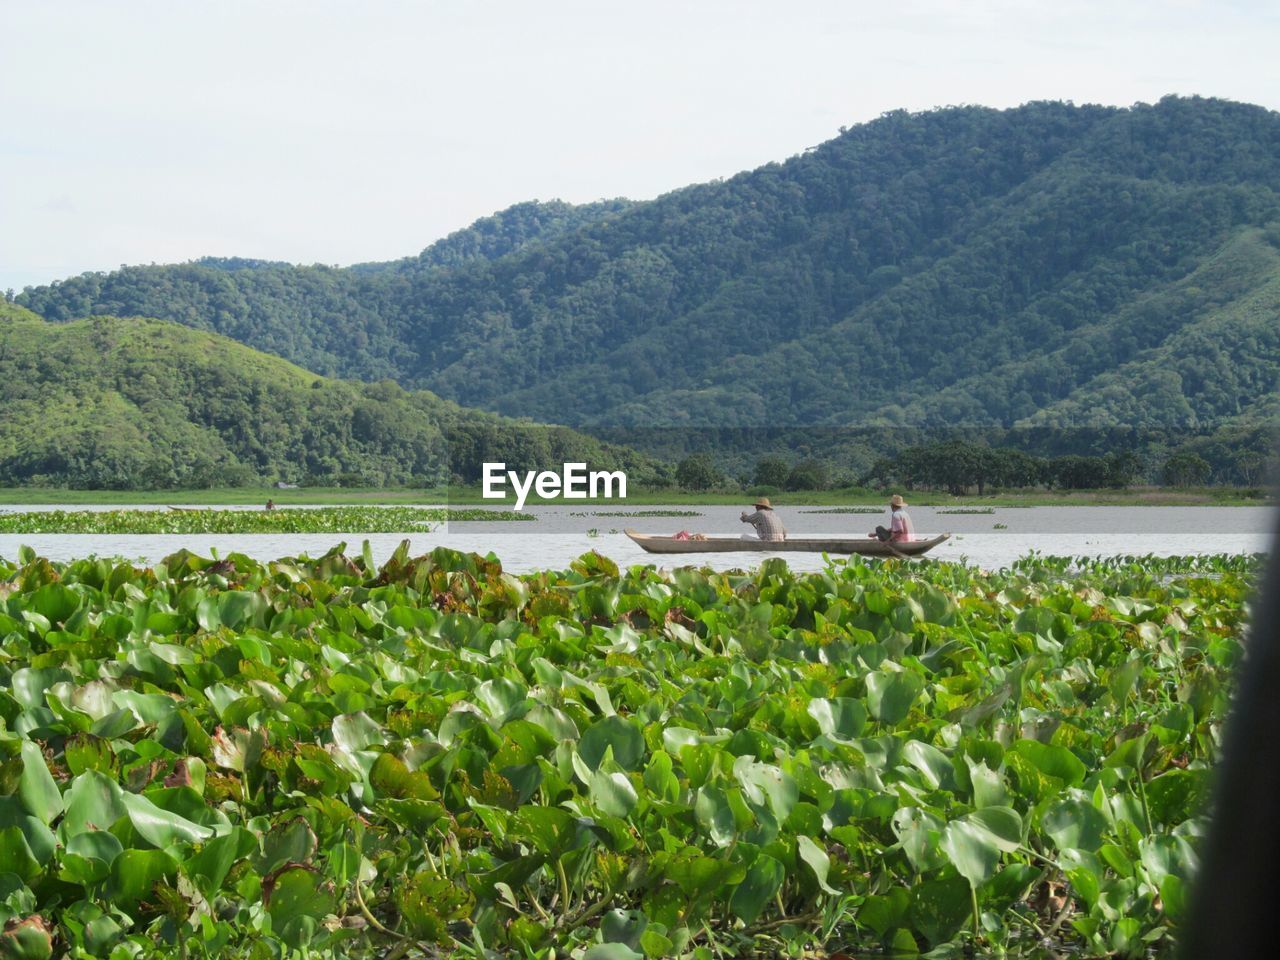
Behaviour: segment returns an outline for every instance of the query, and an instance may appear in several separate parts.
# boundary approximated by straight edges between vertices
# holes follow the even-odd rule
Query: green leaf
[[[23,771],[19,784],[18,791],[24,806],[30,813],[48,825],[63,812],[63,798],[45,762],[43,753],[36,743],[27,740],[22,742],[21,751]]]
[[[61,829],[68,837],[87,830],[106,830],[128,813],[123,801],[123,790],[115,782],[96,770],[87,770],[74,778],[64,798],[66,810]]]
[[[217,619],[220,625],[234,630],[243,629],[248,626],[263,626],[262,620],[268,607],[266,598],[256,591],[236,591],[222,591],[217,598]]]
[[[827,880],[830,867],[830,861],[826,850],[808,836],[800,835],[796,839],[798,856],[813,871],[819,886],[825,893],[836,894],[839,892],[828,885]]]
[[[1159,885],[1160,894],[1163,905],[1163,912],[1176,923],[1185,917],[1188,906],[1188,898],[1186,881],[1174,874],[1167,874]]]
[[[525,703],[528,692],[526,686],[505,678],[498,678],[483,682],[476,688],[475,698],[495,720],[503,720],[519,706]]]
[[[953,939],[971,916],[971,897],[969,885],[964,878],[955,877],[922,883],[915,888],[909,913],[913,926],[934,946],[946,943]]]
[[[991,840],[1002,852],[1009,853],[1013,852],[1021,846],[1023,838],[1023,826],[1021,816],[1013,809],[1006,806],[993,806],[976,810],[965,818],[971,824],[987,833]]]
[[[799,801],[799,787],[794,779],[778,767],[768,764],[756,762],[749,756],[737,758],[734,764],[734,774],[749,802],[758,806],[766,803],[779,823],[786,821]]]
[[[638,770],[645,754],[645,745],[643,735],[638,725],[633,721],[615,714],[594,724],[582,735],[577,748],[578,754],[590,769],[598,768],[607,748],[612,748],[614,761],[625,770]]]
[[[830,699],[817,698],[810,700],[806,711],[818,724],[820,731],[825,735],[836,740],[847,741],[860,736],[867,719],[867,711],[860,700],[849,698],[840,698]]]
[[[911,903],[911,895],[905,887],[895,887],[885,895],[870,895],[865,898],[857,913],[858,923],[870,928],[881,938],[901,924]]]
[[[268,911],[274,919],[283,923],[300,916],[309,916],[315,919],[322,919],[334,911],[334,900],[331,892],[324,889],[322,879],[315,871],[301,867],[290,867],[274,877],[269,887],[264,883],[264,898]]]
[[[127,910],[141,900],[150,898],[155,883],[173,878],[178,870],[178,862],[164,850],[144,850],[128,849],[119,854],[111,863],[105,892],[107,897]]]
[[[108,831],[90,831],[77,834],[69,838],[66,844],[66,852],[90,859],[96,859],[108,864],[124,849],[119,839]]]
[[[736,887],[730,900],[730,910],[748,926],[756,921],[766,905],[770,902],[781,887],[785,877],[785,869],[782,863],[770,856],[761,853],[747,870],[744,880]]]
[[[471,896],[449,879],[424,872],[411,875],[396,892],[396,903],[407,924],[409,932],[428,941],[442,942],[448,937],[448,922],[466,915],[470,908]],[[535,871],[541,862],[535,858],[531,858]],[[512,882],[519,884],[524,881],[513,878]]]
[[[638,802],[637,792],[625,773],[619,770],[607,770],[603,767],[593,772],[590,783],[590,793],[592,801],[601,811],[608,815],[623,818],[630,814]]]
[[[1078,786],[1084,781],[1087,771],[1085,766],[1068,748],[1054,744],[1045,744],[1034,740],[1022,739],[1015,743],[1013,749],[1021,756],[1029,760],[1032,765],[1044,774],[1062,781],[1068,786]]]
[[[224,880],[235,862],[245,857],[256,848],[257,843],[252,833],[238,826],[230,833],[209,840],[182,863],[183,872],[194,881],[209,900],[220,890]]]
[[[645,960],[645,955],[634,950],[624,943],[610,943],[598,944],[591,947],[583,954],[583,960]]]
[[[7,873],[14,874],[25,881],[30,881],[41,873],[42,868],[32,852],[23,831],[17,826],[0,827],[0,875]]]
[[[644,955],[651,960],[673,956],[675,952],[674,942],[668,937],[650,926],[643,930],[638,938]]]
[[[82,599],[80,595],[63,584],[54,582],[44,585],[32,593],[29,601],[30,607],[54,624],[64,623],[79,607]]]
[[[558,741],[575,740],[579,738],[579,731],[577,726],[571,718],[562,710],[539,703],[533,706],[525,716],[526,720],[537,725],[546,731]]]
[[[925,810],[914,807],[904,807],[895,812],[891,822],[892,828],[913,868],[920,873],[926,872],[936,867],[942,862],[938,846],[944,824],[939,818]]]
[[[868,693],[868,706],[873,717],[884,725],[893,726],[905,719],[916,699],[923,690],[923,680],[916,674],[899,670],[883,670],[869,673],[866,678]]]
[[[12,695],[25,709],[32,709],[46,706],[45,691],[54,684],[73,680],[72,674],[63,668],[40,668],[24,667],[14,671],[9,681]]]
[[[578,839],[578,821],[564,808],[529,805],[521,807],[516,813],[509,835],[516,835],[533,843],[536,848],[545,854],[558,857],[573,847]]]
[[[975,890],[992,877],[1000,856],[1000,850],[984,828],[968,820],[957,820],[947,824],[942,833],[941,849],[960,875],[967,879]]]
[[[121,801],[133,826],[141,836],[156,847],[164,848],[176,843],[195,843],[210,838],[215,832],[210,828],[193,822],[175,813],[161,808],[143,795],[124,793],[121,797]]]
[[[1040,823],[1041,830],[1049,836],[1059,849],[1078,849],[1098,851],[1108,827],[1106,817],[1085,798],[1068,797],[1059,800],[1044,811]]]
[[[989,768],[985,762],[975,762],[971,759],[966,758],[973,798],[973,805],[977,808],[1004,805],[1007,801],[1007,792],[1001,775],[996,771]]]
[[[423,833],[434,824],[448,815],[448,811],[440,802],[411,799],[385,799],[376,801],[374,806],[378,813],[393,823],[413,833]]]
[[[64,756],[68,768],[74,776],[90,769],[94,769],[104,773],[112,773],[116,765],[115,755],[110,742],[88,733],[80,733],[67,740],[64,749]]]
[[[1194,876],[1198,862],[1197,854],[1186,838],[1179,836],[1155,835],[1142,838],[1139,847],[1141,861],[1152,883],[1158,888],[1167,876],[1176,876],[1184,882],[1189,882]]]
[[[917,740],[910,740],[903,748],[903,757],[924,775],[926,786],[933,791],[942,788],[953,790],[955,786],[953,769],[949,758],[941,751],[930,744]]]
[[[735,863],[703,856],[680,857],[670,862],[666,869],[666,877],[678,885],[685,896],[694,899],[712,896],[721,885],[740,883],[745,877],[745,868]]]
[[[732,843],[737,833],[736,819],[726,793],[720,786],[707,785],[697,791],[694,807],[694,811],[699,825],[716,846],[725,847]]]
[[[680,798],[680,782],[673,772],[674,766],[671,756],[664,751],[657,751],[652,757],[643,774],[643,781],[652,798],[660,802],[673,803]]]
[[[1012,863],[998,870],[979,897],[988,909],[999,911],[1008,909],[1025,898],[1031,885],[1039,879],[1040,871],[1037,867],[1024,863]]]
[[[364,712],[337,716],[331,724],[334,743],[349,754],[365,750],[371,746],[386,744],[386,737],[381,727]]]
[[[118,690],[113,693],[112,700],[117,707],[132,711],[143,725],[158,725],[178,708],[177,701],[163,694],[144,694],[129,690]]]

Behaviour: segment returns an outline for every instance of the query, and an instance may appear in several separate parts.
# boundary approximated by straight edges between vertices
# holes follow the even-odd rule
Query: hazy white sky
[[[482,215],[525,199],[643,198],[789,156],[887,110],[967,103],[1008,106],[1037,98],[1127,104],[1175,93],[1221,96],[1280,108],[1280,4],[1272,0],[889,0],[774,0],[770,2],[561,0],[280,0],[0,0],[0,290],[128,263],[181,261],[205,255],[235,255],[305,262],[346,263],[404,256]]]

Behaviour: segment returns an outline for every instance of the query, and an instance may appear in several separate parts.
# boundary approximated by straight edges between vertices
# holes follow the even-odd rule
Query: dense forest
[[[523,205],[476,224],[407,260],[342,269],[242,262],[133,267],[24,291],[17,300],[52,321],[97,314],[153,315],[224,334],[322,373],[426,388],[460,403],[580,427],[817,425],[1106,427],[1180,429],[1247,428],[1268,414],[1280,367],[1280,114],[1218,99],[1172,98],[1127,109],[1040,102],[1005,111],[973,107],[891,113],[781,163],[638,203]]]
[[[599,468],[625,468],[641,483],[654,468],[652,461],[563,427],[543,427],[461,408],[426,391],[408,391],[391,381],[367,384],[326,379],[225,338],[160,320],[100,317],[51,325],[17,306],[0,304],[0,382],[6,383],[5,414],[0,419],[0,486],[41,485],[87,488],[152,489],[234,486],[278,481],[331,485],[436,485],[455,479],[476,481],[484,460],[504,460],[514,469],[545,469],[548,464],[584,460]]]

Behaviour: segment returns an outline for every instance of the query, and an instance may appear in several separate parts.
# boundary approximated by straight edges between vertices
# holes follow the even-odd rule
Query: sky
[[[479,217],[528,199],[580,202],[619,196],[642,199],[791,156],[889,110],[972,104],[1006,107],[1044,98],[1130,106],[1172,93],[1225,97],[1280,109],[1280,4],[1270,0],[890,0],[738,0],[574,0],[182,0],[0,0],[0,291],[127,264],[179,262],[205,256],[242,256],[305,263],[343,264],[408,256]]]

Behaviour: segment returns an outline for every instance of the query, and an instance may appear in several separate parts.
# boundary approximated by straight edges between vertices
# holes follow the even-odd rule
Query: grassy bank
[[[160,504],[193,505],[236,505],[265,504],[269,498],[279,505],[383,505],[438,504],[481,505],[501,510],[505,502],[483,498],[479,487],[432,488],[311,488],[285,489],[249,487],[154,491],[75,490],[56,488],[0,488],[0,505],[54,504],[59,505]],[[967,507],[1093,506],[1102,505],[1151,506],[1259,506],[1274,502],[1267,490],[1229,487],[1181,488],[1141,487],[1124,490],[1016,491],[980,496],[956,496],[932,491],[901,491],[913,505]],[[752,496],[743,492],[661,490],[635,490],[626,499],[548,500],[530,494],[528,504],[640,506],[651,505],[736,505],[751,502]],[[887,492],[860,487],[836,490],[790,491],[769,495],[774,505],[882,506],[887,498]]]

